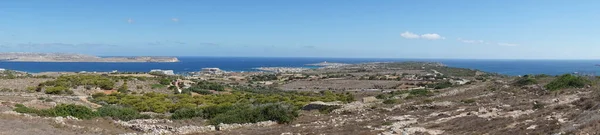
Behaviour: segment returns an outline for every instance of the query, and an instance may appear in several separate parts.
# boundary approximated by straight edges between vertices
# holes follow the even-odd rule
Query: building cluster
[[[174,71],[172,70],[164,70],[158,69],[154,69],[149,72],[150,73],[155,73],[167,75],[175,75]]]

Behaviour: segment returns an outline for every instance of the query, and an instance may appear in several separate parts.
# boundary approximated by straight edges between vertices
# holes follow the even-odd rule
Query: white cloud
[[[518,46],[518,44],[508,43],[497,43],[498,45],[503,46]]]
[[[420,36],[416,34],[406,31],[407,32],[402,33],[401,36],[408,39],[416,39],[420,38]]]
[[[430,40],[434,40],[445,39],[444,37],[440,36],[440,35],[435,33],[431,34],[427,33],[429,34],[424,34],[420,36],[421,38]]]
[[[458,38],[457,40],[464,43],[473,44],[489,44],[489,43],[482,40],[470,40]]]
[[[126,21],[131,24],[132,22],[133,24],[134,20],[130,18]]]
[[[402,32],[401,36],[408,39],[420,39],[418,38],[429,40],[434,40],[445,39],[445,37],[443,37],[440,35],[436,33],[429,33],[420,35],[407,31],[403,33]]]
[[[179,19],[177,18],[172,18],[171,20],[174,22],[179,22]]]

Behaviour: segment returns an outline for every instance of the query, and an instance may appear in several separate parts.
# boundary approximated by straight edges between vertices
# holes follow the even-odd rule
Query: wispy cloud
[[[445,39],[445,37],[443,37],[440,35],[436,33],[428,33],[420,35],[407,31],[403,33],[402,32],[401,36],[408,39],[420,39],[418,38],[429,40],[434,40]]]
[[[519,46],[519,44],[509,43],[497,43],[497,45],[504,46]]]
[[[134,20],[130,18],[126,21],[131,24],[132,23],[134,23]]]
[[[415,39],[420,38],[420,36],[416,34],[406,31],[407,32],[402,33],[401,36],[408,39]]]
[[[431,40],[433,40],[446,39],[438,34],[434,33],[432,34],[425,34],[421,35],[421,38]]]
[[[470,40],[458,38],[457,40],[464,43],[471,44],[488,44],[488,43],[482,40]]]
[[[179,22],[180,21],[179,18],[172,18],[171,20],[174,22]]]

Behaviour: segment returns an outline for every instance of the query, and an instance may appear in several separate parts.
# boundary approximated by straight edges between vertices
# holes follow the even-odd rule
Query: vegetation
[[[100,103],[101,102],[109,104],[114,104],[131,107],[141,112],[145,112],[147,111],[160,113],[169,112],[174,112],[182,108],[193,108],[199,105],[209,106],[213,105],[230,104],[256,104],[277,103],[281,102],[289,104],[299,108],[313,101],[321,101],[328,102],[335,101],[350,102],[354,100],[353,96],[349,93],[343,94],[337,94],[330,91],[327,91],[320,93],[283,92],[277,92],[262,94],[239,91],[235,91],[230,94],[218,94],[194,97],[188,94],[181,94],[171,95],[156,93],[148,93],[141,95],[135,95],[119,93],[114,93],[109,95],[101,94],[93,94],[93,101]]]
[[[410,90],[409,93],[410,96],[414,96],[418,97],[423,96],[431,96],[433,93],[430,91],[426,89],[417,89],[415,90]]]
[[[382,102],[385,104],[396,104],[400,102],[400,100],[398,99],[387,99]]]
[[[84,106],[71,104],[61,104],[53,108],[40,110],[35,109],[26,107],[22,104],[18,104],[14,106],[16,107],[14,111],[21,113],[35,114],[39,116],[54,117],[63,116],[61,117],[71,116],[82,119],[89,119],[97,117],[110,117],[114,119],[123,120],[128,121],[128,120],[149,118],[151,117],[147,115],[142,115],[137,111],[131,108],[128,108],[110,105],[108,106],[104,106],[98,109],[98,111],[94,111],[91,109]]]
[[[95,75],[71,75],[69,76],[61,76],[56,79],[51,81],[47,81],[43,83],[39,84],[39,87],[43,87],[48,86],[64,88],[75,88],[78,86],[83,86],[98,87],[105,90],[109,90],[113,89],[115,81],[107,76]]]
[[[188,87],[188,91],[192,91],[194,92],[204,90],[208,90],[223,91],[225,90],[225,86],[221,84],[213,82],[204,81],[200,81],[198,82],[189,88]]]
[[[477,101],[474,99],[464,99],[460,101],[463,103],[470,104],[472,103],[475,103]]]
[[[210,124],[216,125],[222,123],[226,124],[235,123],[252,123],[269,120],[276,121],[280,123],[288,123],[294,120],[298,115],[297,108],[288,104],[282,103],[269,103],[267,104],[254,105],[252,104],[225,104],[201,107],[197,108],[183,108],[177,111],[170,117],[173,119],[186,119],[199,117],[201,118],[208,119]]]
[[[390,100],[386,102],[389,104],[394,104],[400,102],[400,100],[391,100],[393,99],[397,96],[405,94],[407,94],[409,95],[405,98],[412,98],[417,97],[430,96],[434,94],[429,90],[425,89],[414,89],[416,90],[400,91],[392,91],[388,93],[384,93],[376,96],[377,99],[383,99],[385,104],[386,100]]]
[[[276,74],[264,74],[260,75],[257,75],[251,76],[250,75],[249,80],[256,81],[267,81],[276,80],[278,79]]]
[[[163,88],[167,87],[167,86],[160,84],[152,84],[151,87],[151,89]]]
[[[45,93],[48,94],[73,94],[73,91],[66,87],[62,86],[52,86],[48,87],[45,87]]]
[[[125,93],[129,92],[129,89],[127,85],[127,82],[123,83],[118,89],[118,92]]]
[[[90,119],[99,116],[98,114],[89,108],[88,108],[84,106],[71,104],[60,104],[53,108],[41,110],[25,107],[24,105],[18,104],[14,106],[17,107],[13,110],[20,113],[26,113],[35,114],[39,116],[55,117],[62,116],[62,117],[71,116],[82,119]]]
[[[222,123],[226,124],[237,123],[254,123],[258,122],[272,120],[270,121],[275,121],[279,123],[289,123],[293,121],[297,116],[298,118],[298,113],[296,108],[290,105],[283,103],[268,103],[270,104],[254,105],[235,105],[233,108],[235,109],[227,110],[226,112],[217,114],[212,118],[209,119],[209,123],[215,125]]]
[[[448,81],[443,81],[445,82],[441,82],[427,85],[427,87],[437,89],[442,89],[452,87],[453,84],[452,83]]]
[[[330,106],[324,106],[320,108],[319,107],[319,112],[323,114],[328,114],[332,112],[333,110],[341,108],[341,106],[332,105]]]
[[[582,88],[586,86],[591,84],[591,81],[583,77],[569,74],[565,74],[560,76],[546,85],[545,84],[545,88],[552,91],[567,88]]]
[[[130,108],[123,107],[112,105],[107,105],[109,106],[104,106],[100,108],[98,108],[97,112],[99,116],[104,117],[110,117],[114,119],[122,120],[127,121],[135,119],[146,119],[151,117],[147,115],[141,115],[137,110]]]
[[[536,84],[538,83],[536,79],[533,77],[527,75],[525,76],[524,76],[518,79],[517,80],[514,84],[516,86],[522,86]]]

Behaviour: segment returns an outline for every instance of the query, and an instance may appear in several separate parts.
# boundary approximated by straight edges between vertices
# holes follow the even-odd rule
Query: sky
[[[600,1],[590,0],[567,1],[562,0],[374,0],[239,0],[39,0],[5,0],[0,3],[0,52],[49,52],[78,53],[103,56],[219,56],[252,57],[334,57],[357,58],[435,58],[458,59],[600,59],[600,24]]]

